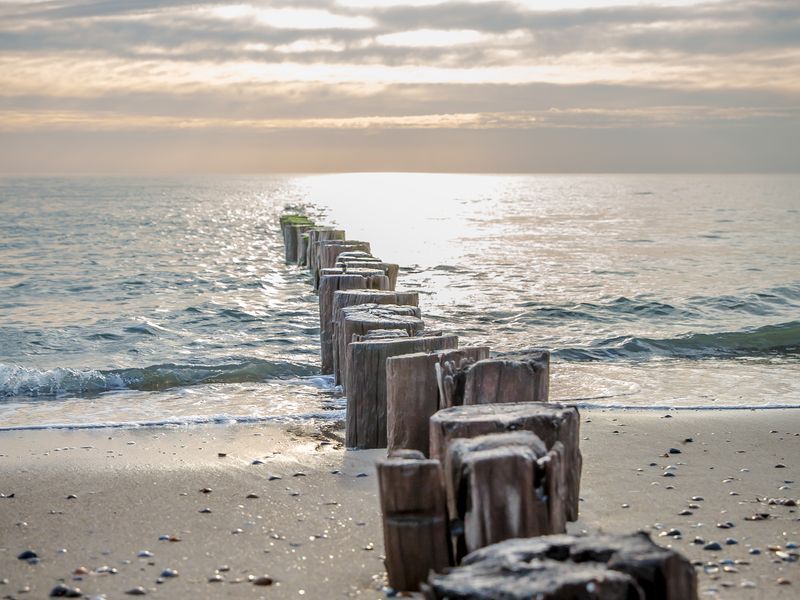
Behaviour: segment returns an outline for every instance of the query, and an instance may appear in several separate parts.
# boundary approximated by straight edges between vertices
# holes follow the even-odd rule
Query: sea
[[[349,238],[369,241],[374,255],[401,265],[398,288],[418,291],[426,327],[457,334],[463,344],[487,344],[500,356],[519,356],[538,348],[551,349],[551,398],[588,407],[665,411],[800,408],[800,175],[486,175],[365,173],[357,174],[215,177],[0,177],[0,429],[185,426],[197,423],[274,422],[335,422],[344,418],[346,402],[319,369],[319,319],[307,269],[285,263],[278,218],[287,207],[346,230]]]

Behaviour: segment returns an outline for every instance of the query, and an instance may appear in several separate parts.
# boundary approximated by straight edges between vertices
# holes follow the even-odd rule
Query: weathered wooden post
[[[426,459],[421,453],[410,450],[392,452],[387,459],[378,461],[377,470],[381,505],[383,517],[384,545],[389,586],[399,591],[418,591],[421,583],[427,579],[430,571],[440,572],[451,564],[445,507],[444,486],[441,467],[438,461]]]
[[[443,363],[437,370],[437,377],[448,406],[513,402],[547,402],[549,395],[549,351],[541,350],[529,355],[523,360],[511,360],[489,359],[471,363],[457,364],[451,361]]]
[[[340,229],[336,229],[329,227],[317,227],[308,230],[309,239],[307,253],[307,265],[312,274],[316,272],[317,266],[316,244],[321,241],[338,240],[345,240],[345,231]]]
[[[379,270],[357,269],[348,274],[336,275],[321,275],[318,294],[320,321],[321,368],[322,374],[333,374],[333,325],[332,321],[333,297],[336,291],[352,289],[385,289],[388,285],[388,278]]]
[[[456,563],[467,553],[497,542],[512,538],[564,533],[566,522],[565,507],[559,500],[564,497],[564,480],[560,473],[549,470],[548,450],[540,439],[529,430],[455,439],[449,443],[445,465],[445,477],[452,531],[456,541]],[[563,453],[563,446],[557,441],[552,451],[555,457]],[[553,481],[548,480],[549,475],[554,475]],[[552,499],[547,493],[552,490]]]
[[[437,411],[444,408],[437,383],[436,366],[446,362],[476,361],[488,358],[490,349],[485,346],[445,350],[429,354],[420,353],[398,356],[387,360],[387,441],[389,451],[401,448],[420,450],[425,456],[429,456],[429,419]]]
[[[354,335],[364,336],[368,331],[379,329],[403,329],[412,337],[420,334],[424,327],[424,323],[420,317],[421,313],[419,307],[415,306],[384,304],[361,304],[341,308],[338,312],[337,322],[334,326],[334,334],[336,341],[340,346],[337,366],[341,376],[341,383],[346,393],[349,383],[347,377],[349,365],[347,347],[353,340]]]
[[[301,234],[299,243],[297,259],[297,264],[300,266],[307,266],[308,256],[308,246],[309,234],[305,232]]]
[[[367,304],[391,304],[405,306],[418,306],[418,292],[399,292],[384,290],[352,290],[334,292],[333,305],[331,318],[333,322],[333,357],[334,381],[337,386],[345,383],[342,375],[346,360],[346,351],[347,345],[351,340],[344,339],[343,330],[343,320],[342,309],[346,307]]]
[[[385,339],[350,343],[347,347],[347,387],[346,446],[358,448],[379,448],[386,447],[387,440],[386,425],[386,361],[393,356],[418,352],[429,352],[458,347],[458,336],[448,335],[447,336],[413,337],[406,339]]]
[[[561,442],[564,448],[563,467],[566,486],[565,502],[567,519],[573,521],[578,518],[580,482],[582,467],[582,457],[579,445],[580,422],[577,407],[551,403],[516,403],[485,404],[457,406],[439,411],[430,418],[430,444],[431,458],[444,461],[449,441],[458,438],[469,438],[487,434],[521,430],[530,431],[539,437],[548,449],[552,449],[556,442]]]
[[[342,252],[350,250],[359,250],[369,252],[371,245],[367,242],[351,240],[325,240],[314,243],[315,261],[315,270],[313,271],[314,283],[314,290],[318,288],[319,275],[320,269],[335,267],[336,257]]]
[[[426,599],[467,598],[475,600],[492,600],[500,597],[510,600],[537,598],[586,598],[632,600],[697,600],[697,575],[690,561],[676,551],[656,545],[645,531],[632,534],[596,534],[583,536],[557,535],[509,540],[483,548],[466,556],[460,566],[444,574],[431,574],[423,587]]]
[[[312,228],[314,224],[309,218],[303,215],[295,214],[281,215],[280,221],[284,242],[285,257],[286,263],[296,263],[300,236],[304,232]]]

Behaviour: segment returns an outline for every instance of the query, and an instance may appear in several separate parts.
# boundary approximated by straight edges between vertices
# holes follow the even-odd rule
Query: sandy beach
[[[60,582],[90,597],[118,598],[131,591],[164,598],[292,598],[384,598],[381,527],[373,463],[384,451],[344,451],[340,431],[301,430],[273,425],[218,425],[172,428],[23,431],[0,433],[0,598],[44,598]],[[797,511],[797,459],[800,455],[800,412],[787,410],[674,412],[582,411],[582,449],[584,456],[581,519],[569,527],[572,532],[649,530],[658,542],[678,549],[697,562],[701,596],[725,598],[796,598],[800,584],[796,546],[800,541],[800,516]],[[38,557],[28,561],[16,558],[29,549]],[[716,541],[720,550],[704,549]]]

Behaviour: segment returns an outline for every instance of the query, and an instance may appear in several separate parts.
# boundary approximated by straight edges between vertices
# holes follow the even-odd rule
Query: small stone
[[[704,545],[703,549],[709,551],[718,551],[722,549],[722,547],[720,543],[715,541],[712,541]]]
[[[689,516],[693,515],[693,512],[687,509],[684,509],[677,514],[680,516]]]
[[[173,578],[178,576],[179,574],[177,570],[170,568],[166,568],[168,569],[165,569],[161,572],[160,576],[164,578]]]
[[[226,565],[221,565],[217,570],[221,572],[229,572],[230,570],[230,566]]]
[[[209,583],[216,583],[223,582],[224,580],[223,576],[219,574],[216,574],[209,577],[208,580]]]
[[[84,596],[79,588],[75,587],[70,587],[64,584],[60,583],[54,587],[51,591],[49,595],[51,597],[60,597],[75,598]]]
[[[786,468],[786,465],[781,463],[779,463],[775,465],[775,468],[780,469]]]
[[[692,543],[696,545],[702,545],[706,543],[704,539],[700,537],[695,537]]]
[[[738,541],[736,539],[732,538],[726,538],[725,543],[727,545],[734,545],[738,544]]]
[[[717,528],[722,529],[730,529],[735,527],[735,524],[729,521],[728,522],[718,523],[716,524]]]
[[[137,557],[142,558],[149,558],[154,556],[155,555],[151,552],[146,550],[142,550],[137,553]]]
[[[690,499],[694,502],[699,502],[704,501],[704,497],[700,496],[694,496]]]
[[[360,472],[356,474],[356,477],[359,478],[368,477],[368,474],[363,472]]]
[[[256,494],[254,493],[250,493],[245,497],[248,499],[257,499],[260,497]]]
[[[293,475],[293,477],[304,477],[307,475],[303,472],[295,472]]]
[[[630,504],[626,503],[623,503],[621,506],[621,508],[626,509],[630,507]]]
[[[218,457],[221,458],[227,457],[227,453],[222,452],[218,452]]]
[[[670,448],[668,451],[669,454],[681,454],[682,452],[680,449],[676,448],[672,447],[674,448]]]
[[[694,441],[692,437],[688,437],[684,439],[684,443],[692,443]]]
[[[89,573],[89,569],[84,566],[78,566],[73,573],[75,575],[84,575]]]
[[[256,577],[252,580],[253,584],[257,586],[269,586],[273,584],[273,580],[271,577],[264,575]]]
[[[141,586],[137,586],[137,587],[132,588],[125,591],[125,594],[129,595],[140,596],[147,595],[147,591],[145,588]]]
[[[268,481],[280,480],[281,478],[279,475],[271,474],[268,477]]]
[[[779,585],[790,585],[791,581],[787,578],[783,577],[779,577],[776,583]]]
[[[199,513],[206,514],[212,513],[212,511],[210,508],[206,507],[199,510]]]
[[[251,465],[261,465],[265,464],[264,461],[263,461],[259,459],[254,459],[251,463]]]
[[[38,557],[37,553],[31,550],[26,550],[22,552],[16,557],[20,560],[28,560],[37,559]]]
[[[785,544],[785,548],[788,549],[798,549],[798,544],[794,542],[789,542]]]
[[[749,554],[752,555],[759,555],[763,552],[758,548],[752,548],[749,550]]]
[[[673,472],[669,471],[667,471],[662,474],[662,477],[674,477],[676,476]]]
[[[211,488],[205,487],[198,490],[202,493],[207,494],[212,492],[213,491]]]
[[[740,587],[745,588],[754,588],[756,587],[756,583],[752,581],[748,580],[742,580],[740,584]]]
[[[73,494],[69,494],[66,498],[67,500],[76,499],[78,498],[77,495]]]

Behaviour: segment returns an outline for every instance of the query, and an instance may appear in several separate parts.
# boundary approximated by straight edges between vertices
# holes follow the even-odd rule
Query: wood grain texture
[[[440,572],[451,564],[449,549],[442,474],[439,462],[426,459],[418,452],[403,450],[392,453],[389,458],[378,461],[377,468],[380,498],[383,521],[385,561],[389,585],[397,591],[417,591],[421,582],[427,579],[430,571]]]
[[[450,441],[457,438],[470,438],[485,434],[524,430],[534,432],[550,450],[557,441],[563,443],[566,487],[565,499],[567,519],[574,522],[578,516],[582,457],[580,451],[580,422],[577,408],[553,403],[525,403],[480,404],[453,407],[441,410],[432,416],[430,422],[430,444],[431,458],[445,460],[446,449]]]
[[[387,446],[386,413],[386,363],[389,357],[418,352],[431,352],[447,348],[456,348],[459,342],[456,335],[417,337],[357,342],[350,343],[347,348],[347,394],[346,443],[347,447],[364,448],[381,448]]]
[[[387,359],[387,441],[389,450],[396,448],[414,448],[429,456],[429,418],[443,406],[436,374],[436,366],[446,361],[477,360],[488,357],[490,348],[484,346],[475,346],[429,353],[418,353],[394,357]]]

